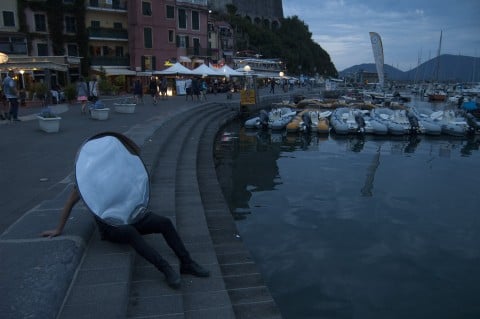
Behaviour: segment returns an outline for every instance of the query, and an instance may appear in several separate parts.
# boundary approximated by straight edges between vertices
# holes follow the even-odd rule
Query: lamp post
[[[24,76],[25,71],[23,69],[18,72],[21,74],[22,82],[22,89],[25,89],[25,85]]]
[[[279,77],[281,78],[282,88],[284,92],[288,92],[287,91],[288,86],[286,85],[284,81],[285,81],[284,79],[285,73],[282,71],[279,72]]]

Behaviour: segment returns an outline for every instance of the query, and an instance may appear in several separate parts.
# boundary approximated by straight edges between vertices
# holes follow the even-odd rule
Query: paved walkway
[[[4,292],[0,302],[0,312],[3,318],[114,318],[280,318],[279,313],[253,262],[235,232],[235,226],[221,195],[211,157],[214,135],[220,126],[238,113],[239,98],[236,94],[233,100],[227,100],[225,95],[209,95],[206,103],[185,101],[185,97],[173,97],[154,106],[146,95],[144,104],[138,105],[135,114],[113,113],[113,101],[104,100],[112,109],[108,121],[97,121],[80,114],[79,105],[59,105],[51,107],[62,116],[60,133],[45,133],[39,130],[35,118],[38,109],[21,109],[20,122],[0,124],[0,149],[5,150],[0,161],[0,215],[0,288]],[[59,212],[71,187],[73,163],[77,149],[85,139],[100,131],[116,131],[124,133],[142,147],[142,156],[152,177],[151,208],[172,218],[193,256],[212,270],[212,277],[207,279],[187,278],[180,292],[174,292],[165,285],[160,275],[125,246],[111,244],[99,240],[91,217],[83,205],[77,205],[62,236],[52,239],[39,238],[39,232],[55,227]],[[162,244],[158,248],[175,264],[174,258]]]

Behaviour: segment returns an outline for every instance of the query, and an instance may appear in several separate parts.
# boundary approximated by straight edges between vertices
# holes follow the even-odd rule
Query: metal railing
[[[91,65],[96,66],[102,65],[105,66],[129,66],[130,64],[130,60],[128,56],[126,57],[105,56],[104,56],[93,56],[95,57],[91,57]]]
[[[109,38],[127,40],[128,38],[128,32],[126,29],[106,28],[101,28],[89,27],[91,28],[87,28],[89,35],[90,38]]]

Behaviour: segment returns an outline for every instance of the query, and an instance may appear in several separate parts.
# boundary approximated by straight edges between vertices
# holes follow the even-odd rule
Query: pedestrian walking
[[[143,105],[143,87],[141,82],[139,78],[136,78],[135,82],[134,80],[134,84],[133,91],[135,100],[138,105],[141,102]]]
[[[160,87],[160,94],[162,98],[166,100],[167,98],[168,84],[166,76],[162,77]]]
[[[0,79],[0,120],[7,120],[10,118],[9,115],[9,103],[4,93],[3,86],[3,79]]]
[[[195,95],[197,101],[200,101],[200,84],[198,78],[194,77],[192,80],[192,86],[191,86],[193,94],[192,97],[192,101],[193,99],[193,95]]]
[[[151,95],[153,102],[153,104],[156,104],[157,102],[158,90],[158,86],[156,78],[152,76],[150,79],[149,86],[150,95]]]
[[[18,118],[18,106],[19,108],[18,100],[18,96],[17,85],[14,79],[14,72],[10,70],[4,80],[2,86],[4,94],[10,105],[9,114],[8,116],[11,121],[20,121]]]
[[[94,103],[99,99],[99,94],[98,81],[96,76],[93,76],[92,80],[88,83],[89,96],[88,100]]]
[[[189,96],[190,96],[193,102],[193,95],[192,84],[192,80],[191,78],[187,78],[187,80],[185,82],[185,89],[186,95],[186,99],[187,101]]]
[[[87,84],[84,79],[84,78],[80,76],[78,82],[77,80],[76,89],[77,101],[81,103],[81,114],[86,114],[86,104],[89,96]]]
[[[205,102],[207,100],[207,96],[206,95],[208,88],[208,87],[207,83],[205,79],[202,79],[200,87],[201,95],[201,100],[202,98]]]
[[[275,79],[272,78],[270,81],[270,93],[274,94],[275,92]]]

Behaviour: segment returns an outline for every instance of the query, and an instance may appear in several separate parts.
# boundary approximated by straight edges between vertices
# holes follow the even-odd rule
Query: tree
[[[287,70],[288,74],[297,74],[302,73],[311,74],[318,73],[322,75],[337,76],[338,73],[330,58],[329,54],[317,43],[312,40],[312,34],[305,23],[296,16],[286,18],[281,21],[281,26],[276,30],[272,30],[261,25],[254,25],[247,19],[236,15],[237,10],[235,6],[231,5],[227,5],[227,15],[223,16],[233,27],[241,38],[236,40],[237,50],[252,50],[261,53],[263,57],[270,58],[280,58],[286,62]]]

